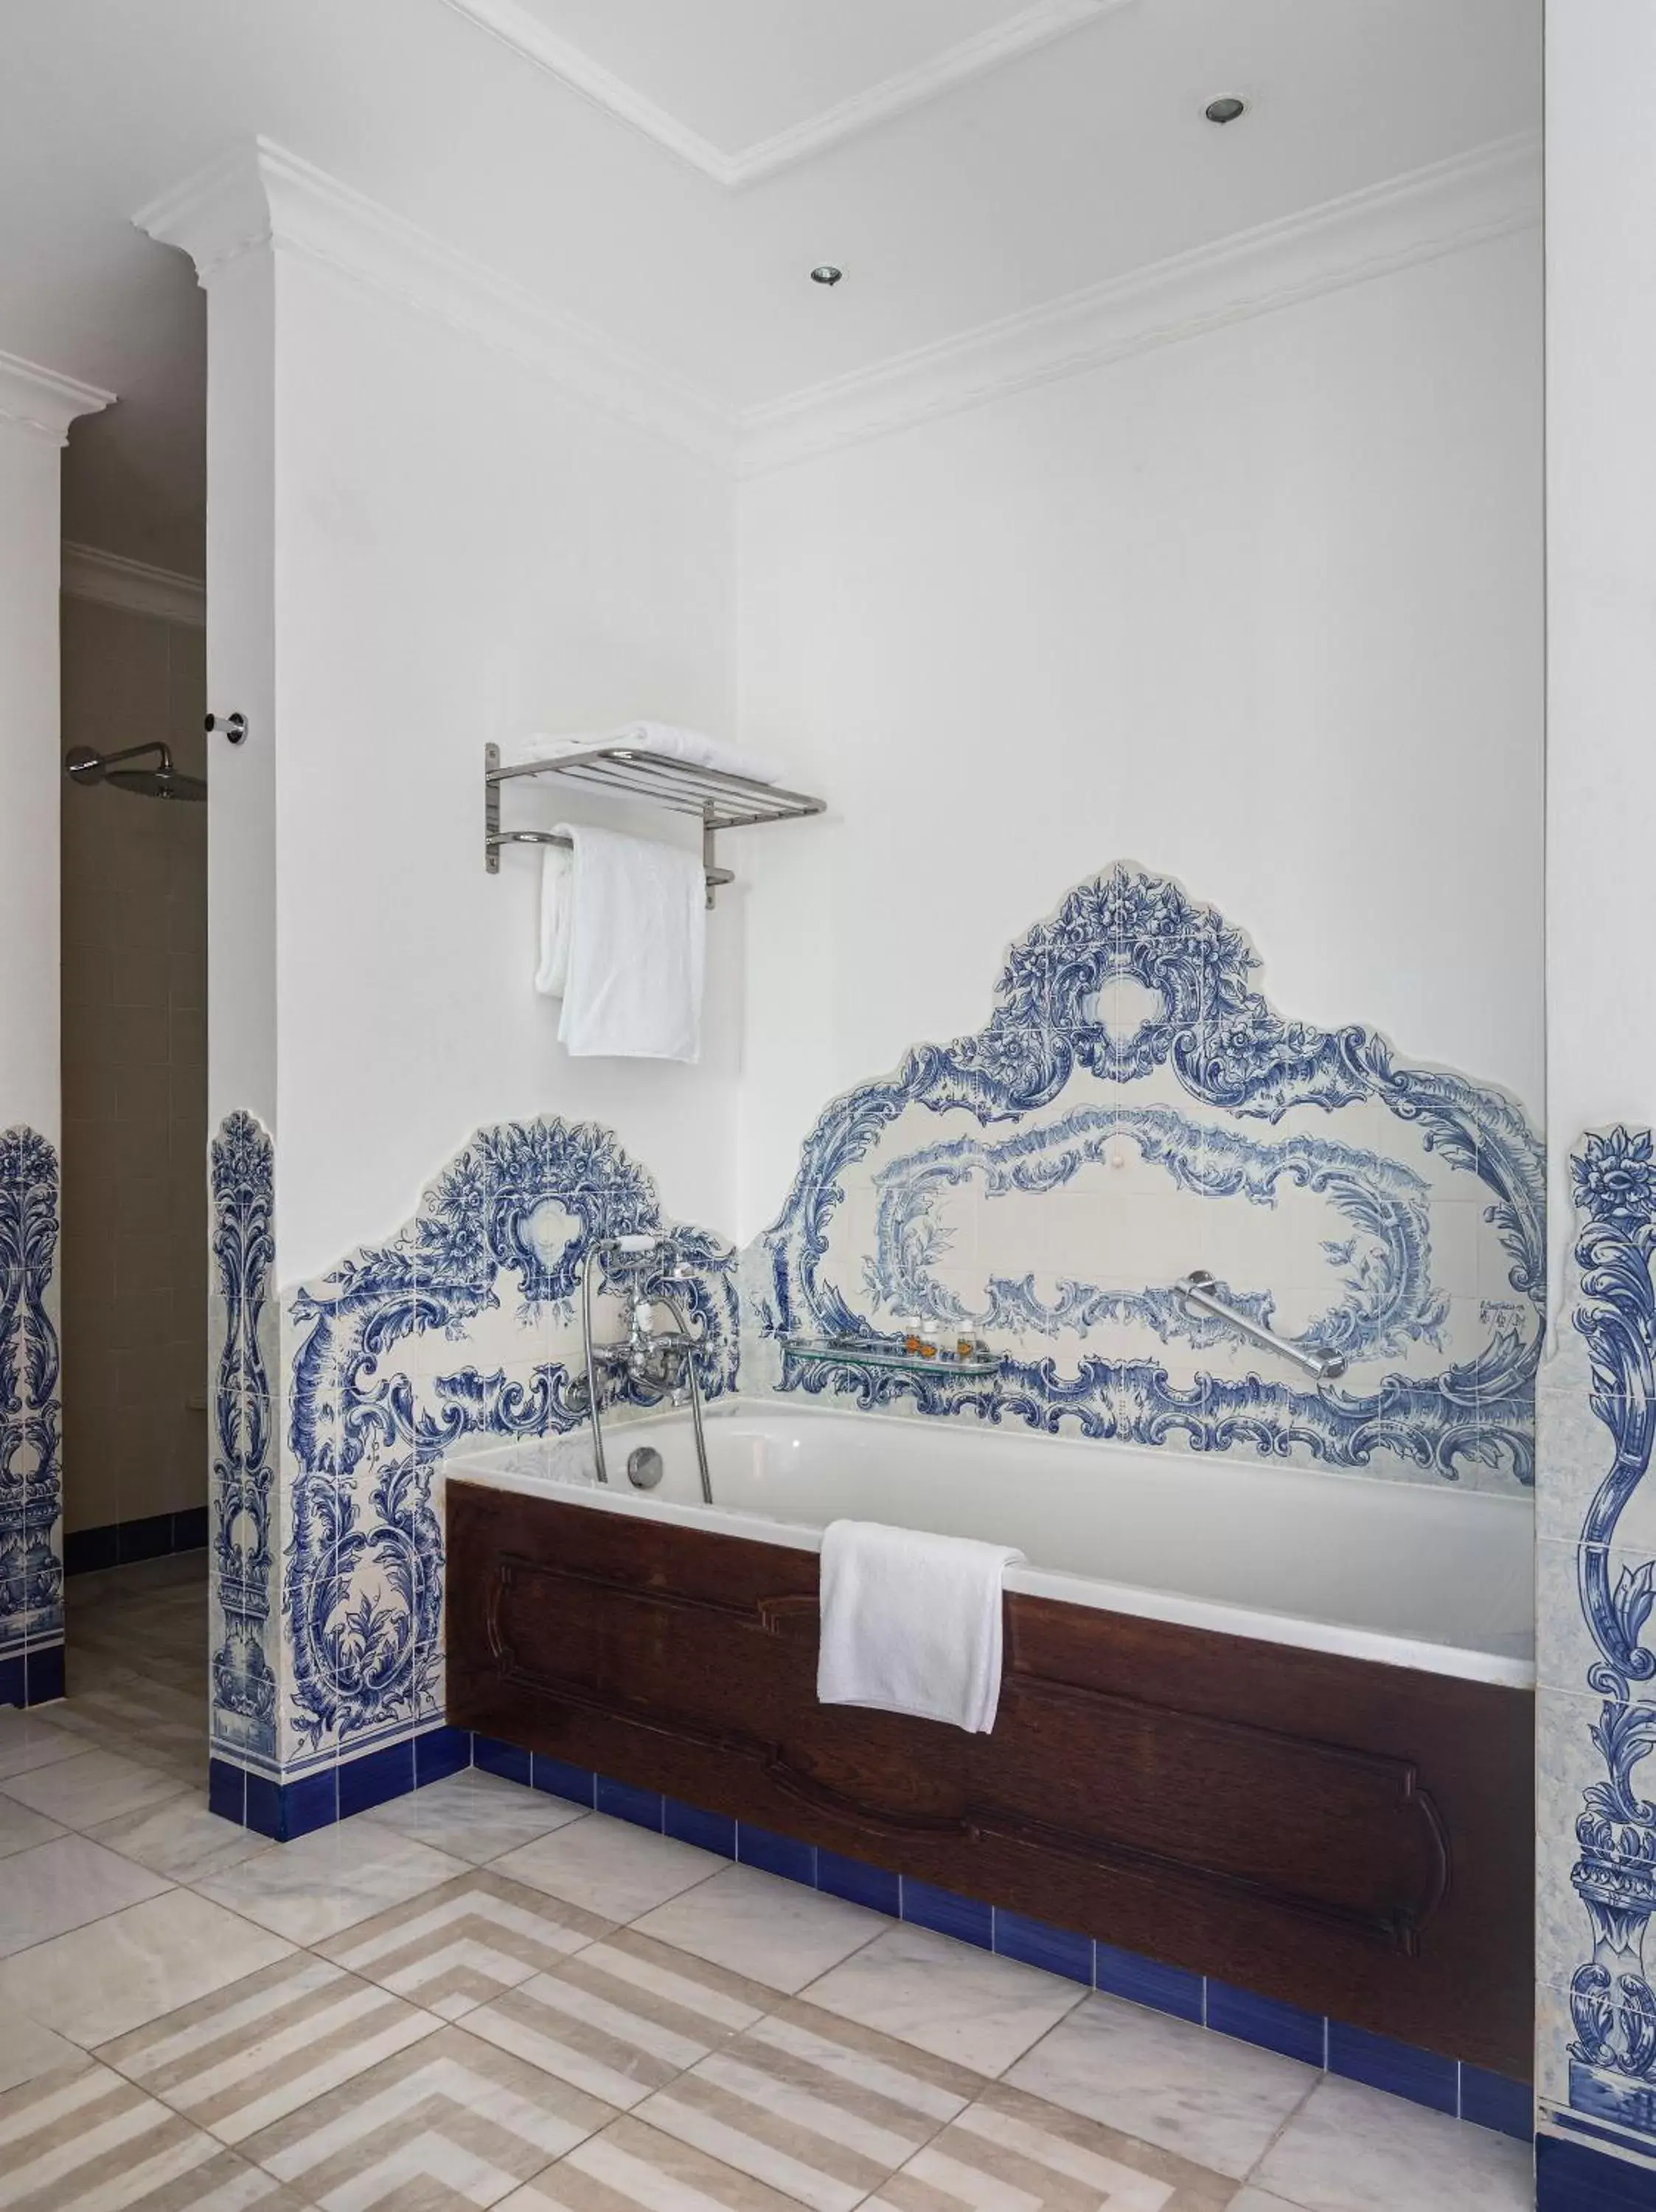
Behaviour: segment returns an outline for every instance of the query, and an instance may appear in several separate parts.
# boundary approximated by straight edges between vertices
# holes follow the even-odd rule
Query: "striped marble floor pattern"
[[[194,1604],[185,1562],[165,1561],[93,1594],[91,1644],[64,1707],[0,1714],[0,2212],[450,2212],[497,2206],[513,2212],[1515,2212],[1532,2201],[1525,2147],[1269,2053],[475,1771],[281,1848],[212,1819],[181,1727]],[[155,1599],[155,1672],[143,1656],[146,1589]],[[143,1718],[146,1681],[163,1694]]]

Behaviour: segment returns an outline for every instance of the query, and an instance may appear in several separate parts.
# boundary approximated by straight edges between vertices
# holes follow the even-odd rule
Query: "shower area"
[[[63,790],[62,805],[63,1350],[69,1694],[94,1732],[187,1756],[204,1754],[202,1669],[206,1540],[206,841],[203,629],[200,622],[66,592],[61,602]]]

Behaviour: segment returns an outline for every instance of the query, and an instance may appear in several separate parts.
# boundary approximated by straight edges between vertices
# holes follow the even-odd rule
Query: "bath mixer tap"
[[[690,1404],[703,1503],[713,1503],[695,1354],[700,1340],[690,1330],[680,1294],[694,1279],[670,1237],[641,1234],[598,1240],[590,1248],[582,1265],[582,1316],[587,1401],[592,1421],[596,1471],[599,1483],[609,1483],[602,1425],[601,1374],[622,1374],[642,1393],[681,1406],[688,1396]],[[628,1284],[628,1335],[616,1344],[595,1344],[591,1323],[593,1263]],[[674,1326],[665,1330],[654,1327],[655,1309],[664,1307]]]

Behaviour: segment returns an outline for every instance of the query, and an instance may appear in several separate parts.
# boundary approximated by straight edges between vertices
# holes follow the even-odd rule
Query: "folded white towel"
[[[520,751],[522,760],[559,760],[619,746],[629,746],[773,786],[780,781],[782,768],[769,758],[693,730],[640,720],[608,732],[561,736],[535,735],[526,738]]]
[[[561,999],[566,990],[568,971],[570,900],[573,854],[570,848],[549,846],[543,848],[540,918],[539,957],[533,988],[541,994]]]
[[[1002,1582],[1004,1568],[1026,1556],[1015,1548],[867,1522],[836,1520],[825,1529],[821,1553],[818,1700],[914,1715],[984,1734],[992,1730],[999,1698],[1003,1663]]]
[[[700,854],[585,825],[561,824],[558,830],[572,839],[567,962],[558,1036],[572,1056],[649,1057],[692,1062],[699,1058],[699,1030],[705,965],[706,883]],[[543,967],[555,974],[555,957],[548,961],[543,943]],[[547,902],[543,878],[543,923]]]

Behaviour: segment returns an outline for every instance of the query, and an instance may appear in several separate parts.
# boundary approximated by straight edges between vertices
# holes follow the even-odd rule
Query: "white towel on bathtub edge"
[[[995,1724],[1003,1671],[1002,1585],[1004,1569],[1026,1557],[1016,1548],[875,1523],[842,1520],[831,1522],[824,1532],[821,1555],[818,1702],[848,1704],[936,1720],[973,1732],[988,1733]]]

